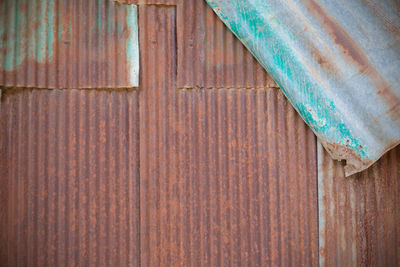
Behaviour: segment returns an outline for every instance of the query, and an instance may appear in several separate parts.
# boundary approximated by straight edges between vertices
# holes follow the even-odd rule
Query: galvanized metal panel
[[[316,157],[316,142],[311,130],[304,123],[279,90],[275,88],[245,89],[214,89],[176,90],[176,30],[183,26],[176,25],[176,11],[175,7],[139,6],[140,43],[146,50],[142,49],[142,67],[140,101],[140,189],[141,225],[141,265],[147,266],[314,266],[318,264]]]
[[[139,57],[137,23],[137,10],[135,5],[118,5],[108,0],[81,1],[77,0],[5,0],[0,2],[0,37],[2,41],[0,45],[0,85],[11,87],[60,88],[115,88],[134,87],[138,86],[139,64]]]
[[[332,160],[320,144],[318,150],[318,184],[319,206],[319,226],[320,266],[398,266],[400,259],[400,155],[400,147],[394,149],[382,157],[379,161],[366,171],[348,178],[344,177],[344,164]]]
[[[2,266],[139,266],[139,210],[138,103],[137,92],[132,91],[52,90],[37,90],[21,89],[13,91],[7,90],[3,95],[1,117],[0,204],[0,261]]]
[[[257,0],[234,0],[230,1],[216,0],[207,0],[214,10],[226,24],[250,50],[276,81],[304,120],[312,129],[333,158],[346,161],[345,171],[347,175],[363,170],[400,142],[400,38],[399,1],[384,0],[354,1],[304,0],[271,1]]]
[[[178,78],[177,84],[178,88],[250,88],[277,87],[274,81],[255,59],[251,54],[241,43],[236,41],[234,36],[215,15],[211,8],[207,5],[205,1],[191,0],[186,0],[178,2],[177,16],[178,64]]]

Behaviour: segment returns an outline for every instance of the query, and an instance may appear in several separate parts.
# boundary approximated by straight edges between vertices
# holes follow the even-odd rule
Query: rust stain
[[[329,73],[334,74],[338,73],[338,69],[336,68],[335,64],[331,64],[333,63],[328,59],[331,59],[331,57],[324,55],[322,51],[313,45],[314,44],[309,43],[308,45],[311,53],[312,55],[321,67],[327,70]]]
[[[336,44],[340,46],[344,54],[352,62],[359,66],[359,74],[367,75],[370,79],[370,80],[378,90],[378,94],[387,104],[389,108],[388,113],[393,119],[395,122],[400,116],[400,99],[384,78],[379,73],[373,66],[361,49],[347,32],[337,23],[335,19],[324,10],[318,3],[313,0],[307,0],[306,3],[310,11],[312,11],[316,18],[319,19],[331,34]]]

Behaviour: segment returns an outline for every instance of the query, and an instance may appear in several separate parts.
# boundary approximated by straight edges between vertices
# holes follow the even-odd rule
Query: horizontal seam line
[[[224,86],[219,87],[215,87],[199,86],[195,86],[191,87],[177,87],[178,90],[189,90],[206,89],[280,89],[279,87],[275,86],[268,86],[246,87],[241,86],[233,87],[235,86],[222,87]]]

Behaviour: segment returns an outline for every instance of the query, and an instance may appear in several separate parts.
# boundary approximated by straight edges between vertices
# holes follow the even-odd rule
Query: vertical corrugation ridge
[[[229,88],[276,87],[277,85],[251,54],[229,30],[225,27],[205,1],[190,0],[178,1],[177,8],[178,57],[177,82],[177,88]]]
[[[400,219],[399,212],[399,197],[400,187],[398,182],[399,174],[400,149],[396,148],[387,153],[376,163],[367,170],[345,179],[344,175],[343,164],[332,160],[319,143],[318,148],[318,174],[320,241],[320,266],[338,265],[355,266],[395,266],[400,261],[398,251],[400,228],[398,223]]]
[[[318,245],[316,163],[315,138],[280,91],[272,88],[245,89],[239,87],[233,90],[226,88],[217,89],[177,90],[175,82],[175,66],[191,60],[179,57],[179,52],[190,58],[197,50],[178,51],[178,59],[176,53],[175,33],[179,44],[186,33],[191,38],[204,38],[191,35],[190,10],[200,10],[200,3],[193,3],[184,10],[179,6],[139,6],[140,43],[146,50],[141,50],[142,82],[140,97],[140,177],[141,237],[141,265],[146,266],[195,266],[199,265],[222,266],[263,265],[317,265]],[[214,34],[214,49],[207,52],[215,57],[228,58],[236,49],[233,39]],[[205,74],[224,83],[235,77],[233,70],[223,69],[223,73]],[[203,65],[199,65],[196,73],[186,73],[189,78],[200,79]],[[228,45],[231,51],[219,50]],[[225,29],[220,25],[221,34]],[[237,59],[244,58],[238,53]]]
[[[8,87],[53,88],[122,88],[138,86],[132,77],[133,73],[131,66],[138,63],[135,52],[136,46],[133,42],[132,34],[137,34],[136,29],[130,20],[136,9],[126,5],[118,5],[108,0],[97,0],[88,2],[76,0],[71,1],[59,0],[42,1],[38,0],[24,0],[18,1],[6,0],[0,2],[0,34],[3,41],[0,47],[0,85]],[[115,74],[111,80],[105,73],[111,73]]]
[[[52,90],[54,91],[25,89],[17,91],[6,90],[3,96],[1,115],[1,152],[3,156],[0,165],[2,191],[1,200],[1,229],[8,229],[2,236],[0,250],[1,262],[7,266],[26,265],[54,266],[63,265],[84,265],[88,263],[99,265],[125,265],[136,266],[139,258],[138,228],[139,224],[138,189],[138,112],[137,91],[128,91],[110,92],[106,91]]]

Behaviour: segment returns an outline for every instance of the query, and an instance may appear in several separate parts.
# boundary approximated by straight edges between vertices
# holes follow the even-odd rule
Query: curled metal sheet
[[[262,0],[207,0],[209,4],[224,22],[250,50],[276,81],[292,104],[318,137],[323,145],[334,159],[346,161],[345,171],[347,176],[365,169],[400,142],[400,15],[398,2],[387,0],[353,0],[349,1],[305,0],[266,1]]]
[[[137,87],[139,82],[139,53],[137,23],[137,9],[136,5],[118,4],[108,0],[81,1],[77,0],[1,0],[0,5],[0,85],[10,87],[57,88],[116,88]]]

